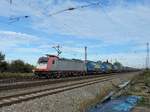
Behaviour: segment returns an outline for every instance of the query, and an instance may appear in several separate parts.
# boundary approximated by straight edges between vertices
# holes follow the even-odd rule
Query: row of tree
[[[13,60],[12,62],[8,63],[5,59],[5,55],[0,52],[0,72],[6,72],[21,73],[29,73],[33,71],[31,70],[35,67],[34,66],[24,62],[25,61],[19,60]]]

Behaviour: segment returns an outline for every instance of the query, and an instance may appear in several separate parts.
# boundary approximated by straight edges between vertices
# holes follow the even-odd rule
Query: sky
[[[88,60],[98,61],[99,60],[106,61],[107,59],[112,62],[119,61],[124,65],[134,67],[145,67],[146,49],[146,43],[150,41],[150,0],[11,0],[0,0],[0,51],[6,55],[6,59],[9,61],[17,59],[21,59],[28,63],[36,65],[38,58],[47,54],[57,54],[55,50],[51,47],[59,45],[62,53],[59,57],[70,58],[84,59],[84,46],[87,46],[88,54]],[[56,14],[54,14],[58,12],[71,7],[77,7],[92,4],[95,3],[100,3],[97,5],[93,5],[91,6],[70,11],[66,11]]]

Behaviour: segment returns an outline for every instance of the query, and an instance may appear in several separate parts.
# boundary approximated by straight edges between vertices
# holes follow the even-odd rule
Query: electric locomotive
[[[81,60],[74,59],[70,59],[60,58],[54,55],[47,55],[47,57],[40,57],[38,61],[37,67],[34,70],[34,74],[39,77],[55,78],[55,77],[59,78],[60,77],[67,77],[72,76],[85,75],[86,73],[86,69],[85,62]]]

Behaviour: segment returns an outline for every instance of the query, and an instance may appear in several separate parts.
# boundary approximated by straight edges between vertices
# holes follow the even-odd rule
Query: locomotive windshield
[[[38,64],[43,63],[47,63],[48,62],[48,58],[46,57],[41,57],[40,59],[39,57]]]
[[[37,66],[37,68],[41,69],[45,69],[47,66],[48,58],[46,57],[42,57],[40,58],[39,58]]]

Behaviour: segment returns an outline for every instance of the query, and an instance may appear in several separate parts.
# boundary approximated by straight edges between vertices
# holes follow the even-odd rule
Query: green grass
[[[141,74],[138,76],[134,78],[133,82],[134,82],[129,89],[126,94],[129,95],[137,95],[141,96],[141,99],[138,103],[139,106],[143,106],[150,107],[150,93],[149,93],[146,91],[144,90],[149,90],[146,88],[150,88],[150,70],[148,71],[146,71]]]
[[[145,71],[143,74],[143,79],[145,86],[149,87],[150,89],[150,69],[149,71]],[[145,106],[150,107],[150,92],[149,95],[147,97],[143,96],[140,101],[138,105],[143,106]]]
[[[33,73],[13,73],[7,72],[9,73],[0,73],[0,79],[5,78],[26,78],[33,77]]]
[[[138,106],[143,106],[150,107],[150,98],[146,97],[142,97],[140,101],[138,102]]]
[[[145,71],[143,75],[144,75],[144,78],[143,78],[146,86],[150,87],[150,69],[149,71]]]

